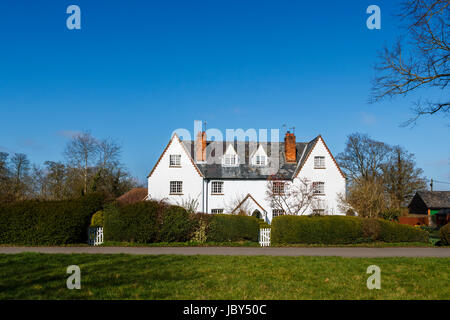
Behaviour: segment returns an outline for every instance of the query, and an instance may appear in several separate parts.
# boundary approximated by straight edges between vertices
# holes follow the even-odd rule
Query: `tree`
[[[23,199],[27,197],[29,192],[31,188],[31,184],[29,172],[30,170],[30,162],[25,154],[19,153],[15,153],[10,159],[10,163],[12,179],[12,188],[15,199]]]
[[[77,135],[72,138],[72,140],[67,143],[65,151],[65,155],[70,165],[74,166],[81,170],[84,182],[83,189],[84,194],[87,194],[88,190],[88,183],[89,169],[95,162],[96,157],[98,153],[98,143],[96,139],[88,132],[84,132]]]
[[[351,182],[357,179],[363,179],[370,180],[381,174],[383,164],[387,159],[391,150],[391,148],[385,143],[371,139],[367,134],[354,133],[348,136],[344,152],[339,153],[336,158],[340,166],[344,171]]]
[[[408,152],[399,146],[394,146],[390,154],[388,162],[383,165],[383,180],[386,190],[390,197],[391,206],[395,208],[399,208],[407,205],[414,195],[416,191],[422,190],[426,190],[426,180],[422,177],[423,171],[422,169],[416,167],[414,159],[414,155]]]
[[[400,17],[405,24],[407,31],[406,36],[399,40],[392,49],[384,48],[384,51],[380,54],[379,61],[375,68],[377,75],[373,82],[371,102],[377,102],[386,97],[404,96],[413,91],[428,88],[435,88],[443,90],[448,86],[450,79],[450,2],[446,0],[405,0],[402,5]],[[427,114],[448,114],[450,110],[450,102],[448,94],[443,100],[432,100],[418,101],[414,110],[415,116],[404,124],[412,124],[421,116]]]
[[[305,178],[295,178],[292,182],[282,177],[272,176],[267,180],[266,199],[271,202],[272,209],[280,210],[289,215],[302,215],[306,213],[308,209],[310,209],[316,199],[314,192],[315,191],[310,181]]]
[[[8,153],[2,152],[0,152],[0,201],[6,201],[11,200],[12,195],[10,187],[11,183],[11,174],[10,169],[8,165]]]
[[[353,180],[353,183],[348,188],[347,195],[340,194],[338,198],[340,209],[345,212],[352,210],[356,211],[359,217],[373,218],[377,218],[385,209],[389,207],[388,198],[386,195],[383,184],[380,178],[368,179],[360,179]]]

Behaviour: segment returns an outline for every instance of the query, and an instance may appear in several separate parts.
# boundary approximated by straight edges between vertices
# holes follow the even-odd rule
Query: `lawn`
[[[27,253],[12,255],[0,254],[0,299],[257,299],[450,299],[450,258],[350,258],[328,257],[215,256],[135,255],[102,255],[74,254],[70,255]],[[66,288],[66,268],[70,265],[78,265],[81,269],[81,290],[70,290]],[[381,268],[381,290],[369,290],[366,286],[366,281],[369,276],[366,272],[367,267],[374,264]]]

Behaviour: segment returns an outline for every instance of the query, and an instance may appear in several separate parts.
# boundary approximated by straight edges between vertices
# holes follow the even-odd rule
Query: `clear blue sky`
[[[422,119],[415,128],[403,128],[398,125],[411,116],[409,109],[417,96],[396,99],[373,105],[367,103],[377,53],[384,44],[392,44],[399,34],[396,1],[252,1],[248,0],[206,1],[100,1],[96,0],[44,1],[2,0],[0,6],[0,151],[26,153],[37,165],[46,160],[62,160],[64,146],[72,132],[90,130],[95,137],[114,137],[123,145],[123,161],[133,174],[143,181],[155,163],[175,128],[193,129],[193,120],[206,120],[211,128],[280,128],[285,122],[289,127],[296,126],[297,141],[307,141],[321,133],[334,155],[341,152],[348,134],[355,132],[367,133],[373,138],[392,144],[399,144],[415,154],[419,166],[423,168],[427,177],[443,181],[450,181],[449,121],[438,117]],[[82,30],[67,30],[66,25],[66,7],[71,4],[80,5],[82,18]],[[380,5],[382,16],[381,30],[367,30],[365,9],[372,4]],[[449,185],[435,185],[441,189],[448,189]],[[445,93],[432,93],[442,97]]]

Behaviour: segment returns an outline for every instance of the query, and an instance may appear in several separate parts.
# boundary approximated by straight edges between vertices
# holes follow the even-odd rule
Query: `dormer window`
[[[252,160],[252,164],[255,166],[266,166],[267,164],[267,156],[265,151],[263,147],[260,145],[257,150],[253,155]]]
[[[170,155],[170,167],[177,167],[181,166],[181,155]]]
[[[257,166],[265,166],[266,164],[266,156],[262,155],[256,155],[255,158],[254,164]]]
[[[237,164],[237,156],[235,155],[224,155],[223,164],[223,165],[228,166],[236,166]]]
[[[222,165],[225,166],[237,166],[239,165],[238,156],[232,145],[230,144],[227,149],[225,154],[223,156],[222,161]]]

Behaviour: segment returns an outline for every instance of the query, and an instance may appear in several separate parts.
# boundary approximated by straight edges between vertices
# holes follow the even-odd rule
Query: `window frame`
[[[170,155],[169,156],[169,167],[181,167],[181,154],[172,154]],[[177,161],[172,162],[173,159],[177,159],[178,160],[178,164],[176,163]]]
[[[172,195],[182,195],[183,193],[183,181],[170,181],[169,186],[169,194]]]
[[[312,191],[313,195],[325,195],[325,182],[321,181],[316,181],[312,183],[312,187],[313,189]],[[317,187],[318,185],[319,187],[319,188]]]
[[[272,219],[279,216],[286,215],[286,214],[285,210],[281,209],[272,209]]]
[[[225,166],[230,167],[234,167],[239,165],[238,156],[235,154],[226,154],[223,156],[222,165]],[[227,163],[227,159],[231,159],[230,160],[230,163]],[[232,162],[231,160],[232,158],[233,160]],[[233,162],[235,163],[232,163]]]
[[[326,168],[325,157],[326,156],[315,156],[314,159],[314,169],[324,169]],[[321,160],[323,161],[320,161]]]
[[[224,209],[222,208],[213,208],[215,209],[211,209],[211,214],[222,214],[224,213]]]
[[[224,181],[212,181],[211,184],[211,195],[224,195]],[[220,192],[217,191],[217,185],[220,185]]]
[[[267,156],[265,155],[255,155],[253,161],[253,165],[263,167],[267,165]]]
[[[286,191],[286,182],[282,181],[273,181],[272,184],[272,194],[276,196],[280,196],[285,195]]]

